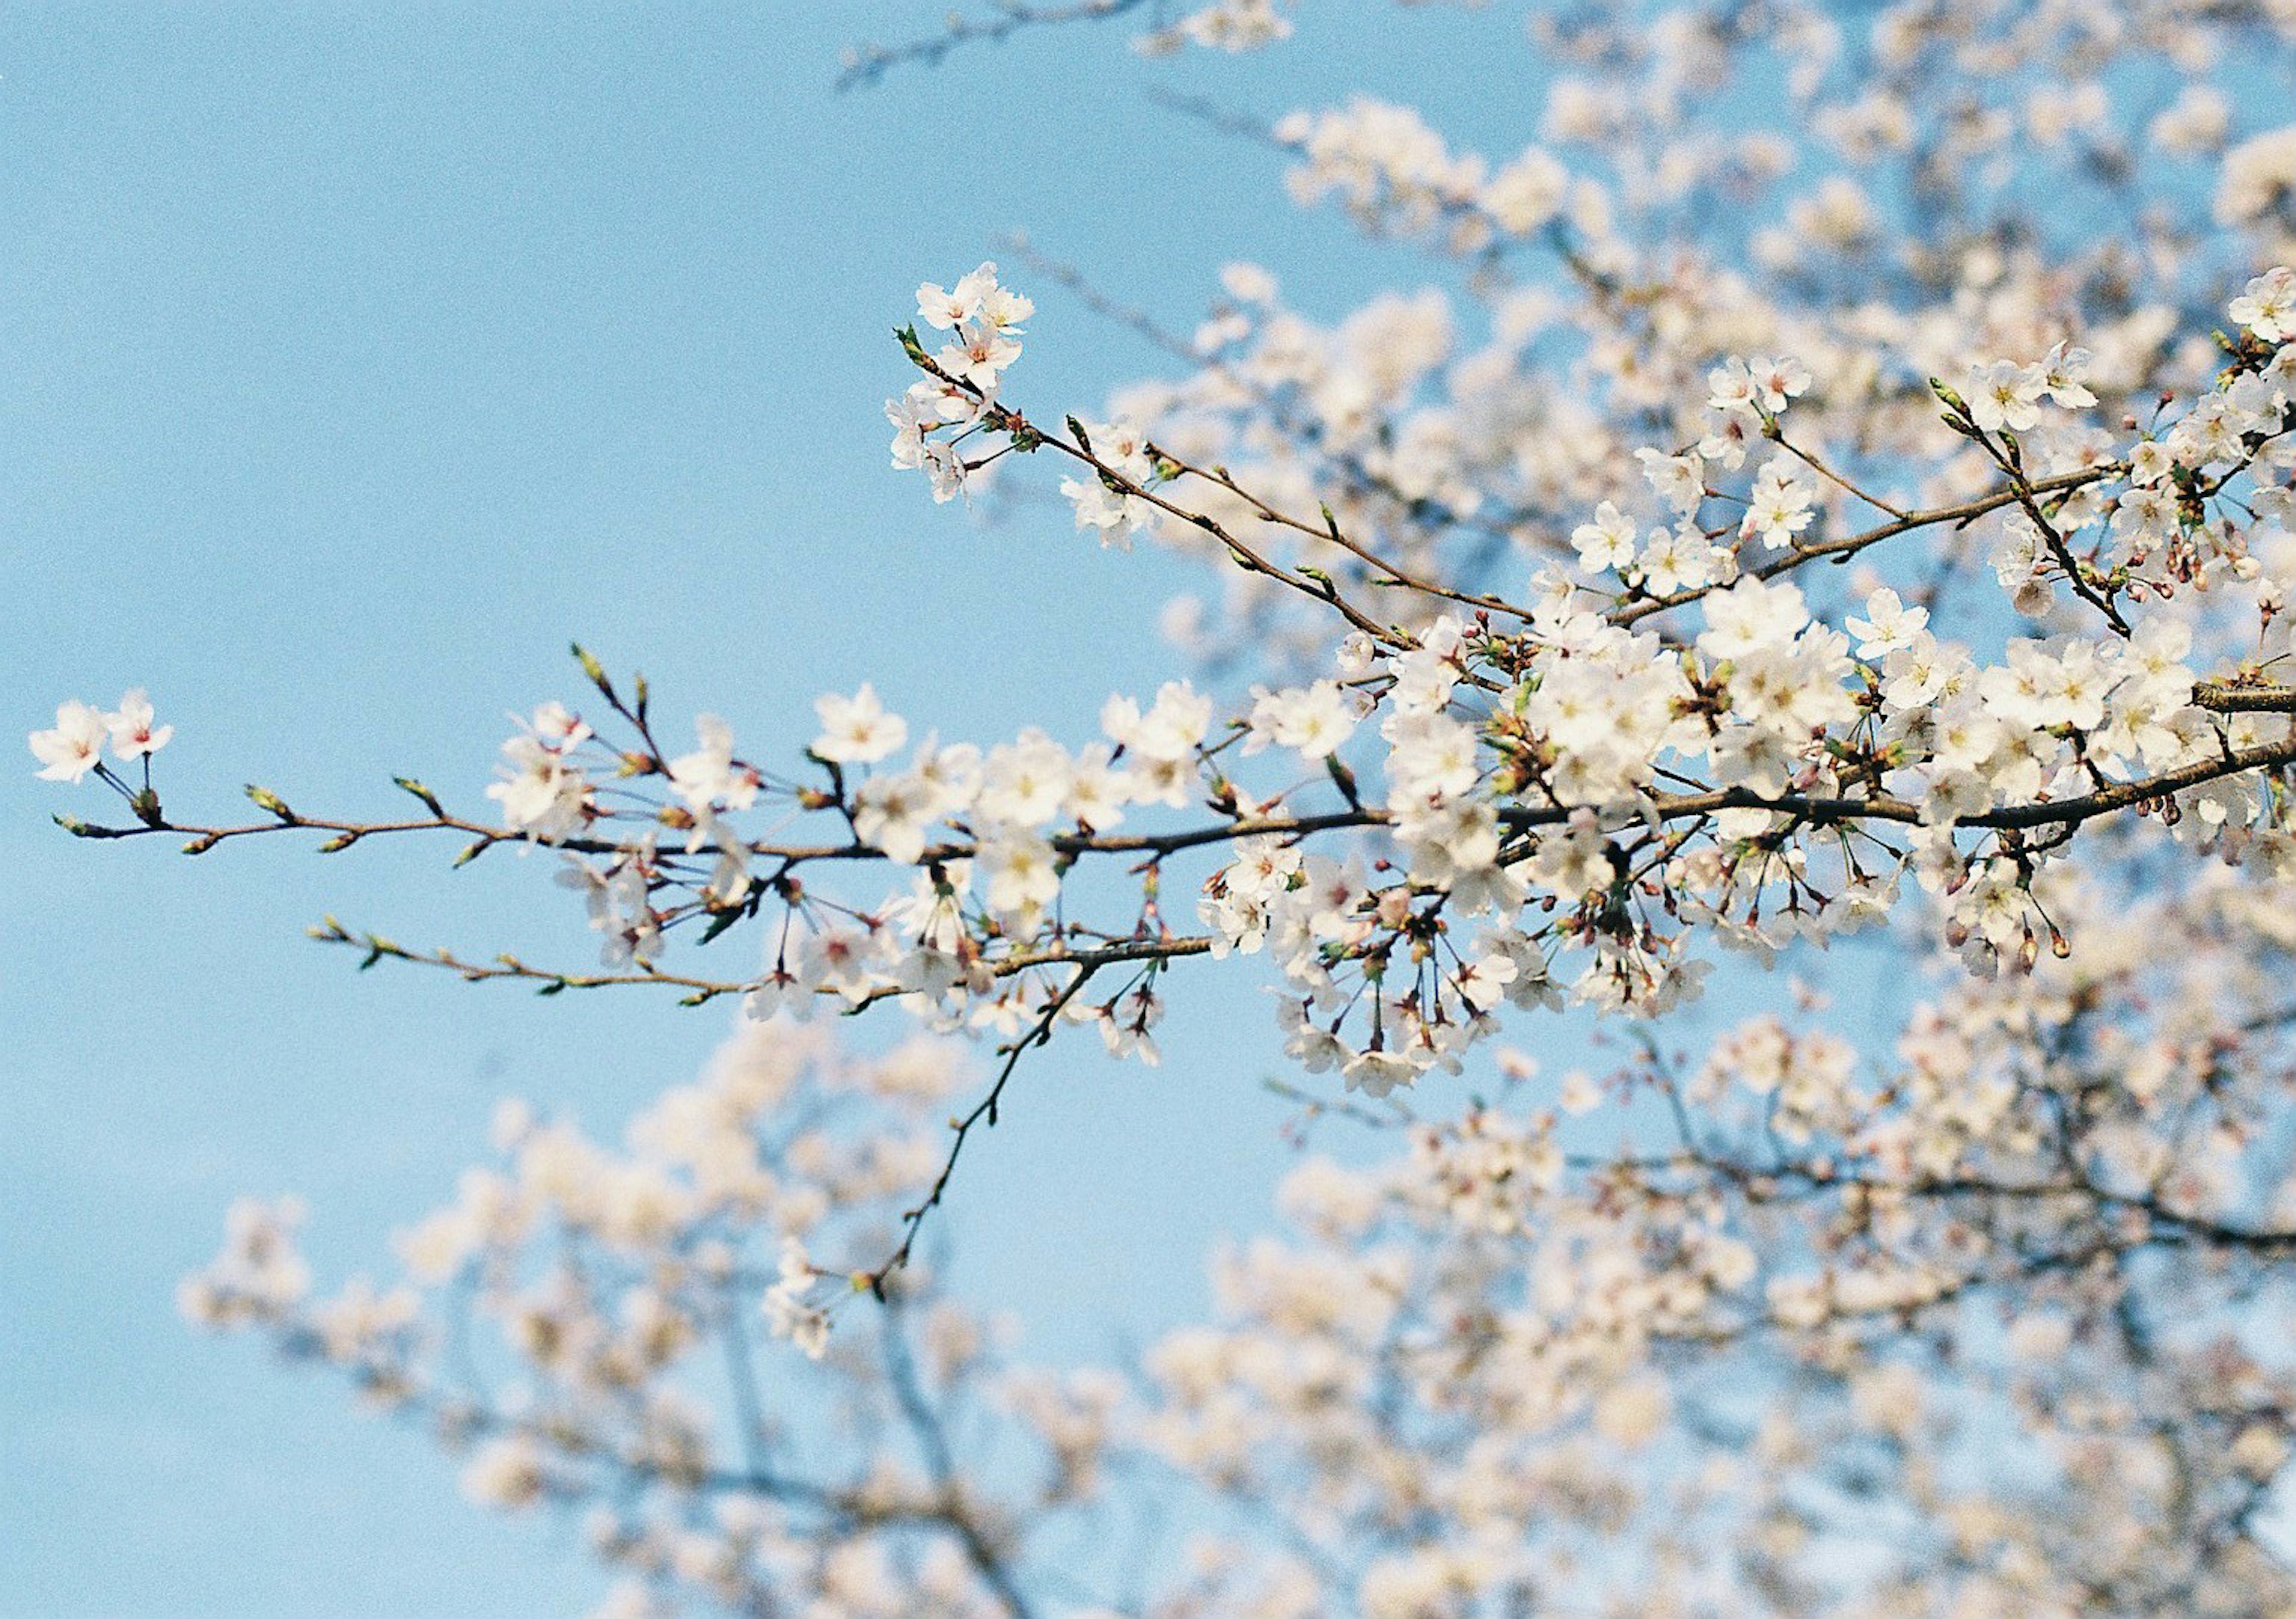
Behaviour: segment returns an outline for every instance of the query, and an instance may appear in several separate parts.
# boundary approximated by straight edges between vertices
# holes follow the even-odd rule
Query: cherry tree
[[[322,941],[466,978],[738,1005],[737,1030],[709,1069],[604,1143],[525,1104],[504,1104],[492,1159],[399,1241],[403,1281],[316,1290],[290,1204],[243,1203],[184,1310],[323,1362],[465,1455],[464,1488],[490,1506],[582,1511],[623,1614],[1250,1615],[2296,1614],[2296,1567],[2273,1506],[2296,1433],[2296,840],[2287,601],[2296,566],[2296,20],[2285,0],[1911,0],[1872,9],[1693,3],[1532,11],[1529,44],[1557,69],[1519,152],[1463,151],[1412,110],[1365,98],[1281,115],[1193,108],[1282,164],[1293,199],[1425,250],[1431,281],[1318,323],[1242,259],[1185,331],[1020,247],[888,307],[890,462],[940,503],[1013,479],[1058,492],[1082,569],[1121,569],[1136,543],[1201,560],[1204,589],[1168,607],[1174,678],[1106,701],[1097,738],[919,736],[868,687],[823,695],[803,756],[764,759],[577,648],[581,677],[520,727],[482,800],[402,777],[403,814],[317,814],[257,787],[249,820],[168,804],[152,766],[171,734],[139,691],[108,713],[74,700],[30,740],[45,777],[108,786],[125,808],[64,829],[98,841],[446,839],[460,864],[514,846],[552,849],[603,950],[597,965],[421,950],[329,920]],[[988,1312],[941,1288],[918,1243],[1031,1052],[1080,1040],[1152,1064],[1160,1020],[1218,972],[1270,988],[1304,1122],[1388,1144],[1367,1165],[1306,1154],[1278,1195],[1285,1232],[1216,1258],[1219,1313],[1107,1369],[1014,1365]],[[855,53],[849,78],[931,99],[931,62],[1023,29],[1131,17],[1147,51],[1279,48],[1293,22],[1275,0],[1224,0],[1182,15],[1092,0],[960,13],[927,38]],[[1682,1051],[1677,1014],[1715,976],[1758,986],[1844,935],[1914,989],[1893,1041],[1865,1039],[1803,995]],[[1095,405],[1032,397],[1023,353],[1087,319],[1129,324],[1170,364]],[[1606,1072],[1546,1075],[1508,1043],[1577,1008],[1628,1053]],[[826,1012],[904,1019],[910,1040],[865,1055],[823,1032]]]

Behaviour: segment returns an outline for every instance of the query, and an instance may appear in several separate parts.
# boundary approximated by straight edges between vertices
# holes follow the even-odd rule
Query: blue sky
[[[0,691],[17,732],[45,724],[56,700],[147,684],[178,736],[161,763],[171,808],[232,815],[250,779],[306,805],[388,812],[399,771],[475,805],[511,710],[575,691],[567,640],[647,671],[668,713],[715,708],[758,754],[801,745],[814,693],[870,678],[916,725],[988,740],[1033,722],[1082,736],[1104,696],[1168,675],[1152,620],[1177,565],[1092,549],[1048,508],[986,528],[887,469],[880,404],[906,380],[890,338],[920,279],[950,280],[1013,228],[1186,326],[1231,257],[1267,262],[1311,312],[1428,271],[1281,200],[1277,163],[1148,102],[1160,84],[1268,115],[1364,90],[1420,100],[1453,133],[1512,151],[1529,133],[1537,70],[1513,15],[1313,6],[1296,47],[1265,59],[1140,62],[1109,29],[1039,36],[841,98],[831,91],[840,45],[907,34],[938,7],[849,3],[822,7],[12,7],[0,22]],[[323,1271],[381,1262],[389,1231],[446,1192],[508,1090],[609,1131],[655,1089],[689,1075],[725,1021],[644,998],[532,999],[406,971],[363,974],[301,935],[325,911],[404,938],[580,962],[591,947],[563,896],[509,859],[449,874],[449,849],[242,846],[188,863],[160,847],[80,845],[46,824],[99,799],[33,781],[29,754],[0,773],[0,1615],[479,1615],[578,1611],[596,1590],[570,1525],[495,1521],[463,1506],[426,1442],[360,1415],[327,1378],[278,1372],[250,1344],[199,1339],[173,1313],[175,1279],[210,1254],[234,1195],[301,1191]],[[1079,1048],[1037,1066],[964,1176],[951,1222],[970,1285],[1013,1305],[1046,1353],[1089,1353],[1194,1305],[1206,1243],[1262,1217],[1283,1109],[1256,1089],[1280,1054],[1257,994],[1184,993],[1160,1073],[1114,1068]],[[1033,405],[1086,409],[1156,357],[1050,288],[1016,384]]]
[[[817,8],[13,8],[0,26],[0,516],[11,563],[0,609],[0,687],[17,731],[45,724],[54,700],[146,683],[179,731],[163,771],[173,805],[232,814],[245,779],[308,804],[387,810],[397,770],[472,802],[512,710],[570,690],[569,637],[650,673],[670,711],[714,707],[759,751],[800,743],[813,693],[870,677],[919,724],[990,739],[1034,720],[1081,734],[1104,694],[1162,675],[1152,613],[1177,568],[1084,547],[1057,511],[983,530],[886,468],[879,405],[904,379],[888,337],[917,282],[961,274],[1013,227],[1185,323],[1229,256],[1260,257],[1334,309],[1351,284],[1318,266],[1361,258],[1340,225],[1276,203],[1276,166],[1144,101],[1148,85],[1177,83],[1268,113],[1390,78],[1399,91],[1464,34],[1513,44],[1511,24],[1333,11],[1296,51],[1253,62],[1138,63],[1110,30],[1040,37],[840,98],[830,89],[840,45],[906,33],[921,7]],[[362,975],[300,936],[326,910],[414,938],[584,960],[589,943],[536,870],[446,871],[447,850],[238,848],[202,861],[68,840],[45,818],[96,800],[32,780],[29,754],[0,775],[0,1018],[9,1034],[0,1120],[0,1614],[518,1615],[578,1610],[595,1589],[570,1527],[490,1520],[464,1506],[425,1442],[362,1416],[327,1378],[278,1372],[250,1345],[197,1338],[173,1314],[174,1279],[210,1253],[233,1195],[303,1192],[322,1269],[381,1262],[389,1230],[445,1192],[510,1089],[611,1129],[652,1090],[688,1075],[724,1021],[643,999],[535,1001],[401,972]],[[953,1229],[975,1285],[1021,1310],[1050,1353],[1087,1351],[1189,1306],[1207,1239],[1257,1214],[1275,1169],[1274,1042],[1256,996],[1230,992],[1189,1009],[1161,1073],[1117,1070],[1081,1051],[1041,1067],[967,1173]],[[1136,342],[1048,292],[1024,378],[1032,397],[1082,407],[1154,361]]]

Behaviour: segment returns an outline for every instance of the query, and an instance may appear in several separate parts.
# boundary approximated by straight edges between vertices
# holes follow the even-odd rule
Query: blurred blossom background
[[[569,639],[652,678],[668,735],[713,709],[752,756],[791,754],[811,738],[813,695],[870,680],[919,733],[993,741],[1029,723],[1081,740],[1106,696],[1168,677],[1159,609],[1203,581],[1155,549],[1103,553],[1025,483],[967,514],[887,467],[882,404],[910,374],[891,339],[922,280],[948,281],[992,256],[1039,307],[1016,393],[1035,410],[1095,412],[1111,388],[1170,363],[996,246],[1013,230],[1185,331],[1234,258],[1267,265],[1302,310],[1332,317],[1380,284],[1439,282],[1453,272],[1282,201],[1280,159],[1173,109],[1158,90],[1267,118],[1360,92],[1411,100],[1460,144],[1510,151],[1529,135],[1541,71],[1513,17],[1332,0],[1305,9],[1292,45],[1266,57],[1138,59],[1116,28],[1041,31],[839,94],[840,49],[928,27],[927,7],[852,0],[825,7],[15,5],[0,12],[1,690],[19,736],[73,695],[106,706],[142,684],[177,731],[160,775],[171,810],[236,818],[243,781],[353,814],[397,811],[396,772],[477,809],[512,711],[583,695]],[[506,851],[450,878],[451,847],[240,846],[186,863],[160,841],[104,850],[56,832],[51,813],[98,814],[98,791],[39,782],[27,755],[0,775],[0,1615],[491,1615],[580,1610],[601,1589],[571,1522],[490,1518],[455,1496],[453,1462],[417,1435],[361,1415],[328,1378],[283,1375],[249,1344],[201,1337],[175,1314],[176,1278],[208,1257],[234,1196],[301,1193],[321,1273],[389,1264],[389,1233],[447,1194],[506,1092],[610,1135],[652,1092],[692,1075],[728,1021],[644,995],[532,996],[356,961],[303,937],[326,912],[400,939],[583,966],[595,943]],[[1253,975],[1180,975],[1160,1071],[1111,1065],[1087,1034],[1030,1063],[940,1226],[963,1293],[1010,1309],[1027,1355],[1104,1355],[1202,1307],[1207,1247],[1263,1226],[1292,1107],[1260,1087],[1283,1060]],[[1587,1057],[1551,1033],[1550,1067]]]

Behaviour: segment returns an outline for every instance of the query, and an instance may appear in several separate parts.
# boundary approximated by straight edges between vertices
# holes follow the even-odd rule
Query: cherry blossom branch
[[[942,32],[894,46],[872,44],[852,48],[834,86],[840,92],[879,83],[894,66],[913,63],[932,68],[961,47],[977,42],[1000,42],[1026,28],[1111,19],[1140,8],[1147,0],[1073,0],[1061,4],[1031,4],[1021,0],[996,0],[994,15],[970,19],[952,11],[944,18]]]
[[[2043,511],[2036,497],[2037,491],[2025,474],[2014,438],[2005,438],[2006,449],[1989,434],[1971,425],[1967,433],[2011,477],[2017,503],[2023,510],[2076,593],[2102,613],[2112,628],[2125,639],[2133,633],[2130,626],[2109,596],[2098,591],[2089,581],[2087,569],[2074,557],[2063,535]]]
[[[1765,413],[1763,421],[1763,436],[1857,499],[1887,513],[1893,520],[1906,521],[1910,515],[1904,509],[1870,493],[1836,470],[1813,452],[1793,442],[1784,435],[1774,414]]]
[[[1344,598],[1334,581],[1316,569],[1298,573],[1262,555],[1210,514],[1185,507],[1102,458],[1079,434],[1077,443],[1043,429],[1013,407],[996,403],[978,386],[952,373],[919,345],[912,332],[899,333],[910,361],[929,376],[977,403],[981,422],[1010,437],[1012,448],[1027,451],[1047,447],[1091,469],[1106,487],[1141,501],[1217,540],[1236,564],[1336,609],[1350,625],[1384,645],[1406,647],[1414,643],[1403,631],[1370,617]]]
[[[2223,713],[2270,713],[2296,714],[2296,686],[2275,686],[2252,676],[2237,676],[2229,680],[2201,682],[2194,686],[2192,699],[2194,706]]]
[[[1052,1029],[1064,1010],[1094,977],[1100,963],[1080,961],[1073,978],[1053,997],[1030,1029],[1001,1051],[1004,1059],[991,1086],[968,1113],[949,1122],[954,1133],[940,1169],[923,1198],[901,1214],[903,1237],[892,1254],[874,1270],[857,1274],[855,1283],[882,1301],[890,1275],[907,1267],[922,1225],[947,1192],[967,1140],[977,1126],[996,1126],[1001,1100],[1024,1051],[1048,1043]]]
[[[885,1312],[882,1330],[887,1380],[946,1505],[946,1524],[959,1543],[967,1560],[1003,1605],[1011,1619],[1033,1619],[1033,1611],[1005,1555],[964,1504],[964,1485],[945,1420],[933,1407],[917,1377],[912,1353],[902,1332],[902,1305],[893,1299]]]
[[[1943,524],[1964,526],[1994,511],[2041,495],[2064,493],[2125,472],[2126,467],[2115,462],[2033,480],[1952,505],[1908,512],[1889,522],[1853,534],[1800,545],[1784,556],[1747,571],[1757,579],[1767,581],[1821,559],[1833,559],[1838,565],[1863,550],[1890,537]],[[1611,622],[1626,626],[1652,615],[1697,601],[1724,586],[1706,585],[1631,601],[1608,614]]]
[[[842,1485],[784,1472],[753,1459],[739,1468],[705,1468],[694,1471],[663,1465],[642,1453],[610,1451],[598,1458],[628,1482],[705,1494],[752,1496],[819,1514],[844,1537],[877,1529],[909,1527],[946,1531],[1013,1619],[1029,1619],[1032,1611],[1012,1570],[963,1502],[961,1490],[952,1483],[936,1500],[914,1502],[888,1498],[867,1481]],[[399,1419],[422,1419],[466,1437],[516,1435],[552,1443],[548,1422],[511,1414],[433,1388],[398,1391],[390,1406]],[[283,1331],[282,1353],[295,1355],[294,1328]],[[725,1317],[729,1323],[742,1305],[730,1299]]]
[[[193,839],[182,852],[195,854],[228,840],[295,831],[332,833],[319,852],[336,853],[366,838],[449,831],[474,838],[484,846],[541,846],[562,852],[609,855],[628,853],[631,843],[592,838],[535,838],[521,830],[442,813],[437,816],[373,822],[357,822],[299,815],[261,822],[207,826],[160,819],[156,823],[112,826],[58,815],[56,822],[77,838],[105,841],[168,834]],[[1294,836],[1386,821],[1382,812],[1355,809],[1299,816],[1242,815],[1228,821],[1163,833],[1113,834],[1091,832],[1054,833],[1046,839],[1059,854],[1143,854],[1161,855],[1260,835]],[[881,862],[889,858],[882,849],[857,840],[834,843],[744,842],[751,855],[793,865],[830,861]],[[980,852],[977,842],[957,840],[929,845],[913,863],[922,866],[970,859]],[[664,861],[679,858],[675,852],[664,852]]]
[[[1312,525],[1276,510],[1237,483],[1222,466],[1206,470],[1183,460],[1166,450],[1151,446],[1153,452],[1184,472],[1212,482],[1247,503],[1261,520],[1294,530],[1313,539],[1334,544],[1386,576],[1396,584],[1433,596],[1478,609],[1503,612],[1527,622],[1532,615],[1495,595],[1468,593],[1407,572],[1346,536],[1326,505],[1322,526]]]
[[[480,962],[442,947],[427,951],[409,948],[377,933],[348,928],[330,916],[308,933],[318,943],[344,945],[364,953],[362,969],[386,960],[447,970],[467,982],[513,981],[535,984],[545,996],[570,990],[636,986],[686,989],[681,1004],[695,1007],[726,995],[745,994],[760,988],[762,979],[706,979],[641,967],[625,971],[578,972],[536,967],[507,953]],[[994,979],[1004,979],[1035,969],[1075,966],[1090,970],[1131,963],[1174,961],[1209,953],[1214,941],[1204,936],[1175,936],[1153,939],[1126,940],[1083,950],[1067,946],[1024,951],[983,961],[980,969]],[[898,986],[883,986],[845,1003],[851,1011],[909,993]],[[836,999],[836,991],[820,991],[824,999]]]
[[[161,816],[144,825],[105,826],[60,816],[58,822],[77,837],[105,840],[169,834],[191,838],[186,853],[199,853],[226,840],[283,832],[329,832],[322,852],[335,852],[370,837],[451,831],[477,838],[476,847],[530,841],[521,832],[442,813],[430,817],[365,822],[291,814],[268,822],[211,827],[175,822]],[[2075,797],[1995,807],[1956,817],[1959,824],[1982,828],[2026,827],[2082,820],[2226,776],[2291,762],[2296,740],[2260,744]],[[1324,831],[1392,824],[1391,813],[1365,805],[1317,814],[1246,816],[1167,832],[1130,834],[1059,833],[1046,841],[1062,854],[1143,854],[1159,856],[1258,837],[1301,838]],[[1726,809],[1765,809],[1815,822],[1872,818],[1908,823],[1921,818],[1917,805],[1884,796],[1832,797],[1799,794],[1766,797],[1739,787],[1679,794],[1652,794],[1646,802],[1660,820],[1704,815]],[[2202,683],[2193,693],[2194,706],[2226,713],[2296,713],[2296,687],[2262,686],[2230,681]],[[753,855],[788,863],[885,860],[884,852],[863,842],[788,844],[762,840],[744,845]],[[1567,823],[1576,805],[1498,805],[1500,822],[1517,830]],[[914,864],[928,865],[971,859],[980,851],[977,842],[950,841],[929,846]],[[610,854],[627,852],[627,842],[571,838],[554,846],[570,851]]]
[[[636,985],[685,989],[685,1005],[700,1005],[723,995],[744,993],[757,987],[756,982],[702,978],[641,967],[626,971],[570,972],[534,967],[506,953],[485,961],[473,961],[443,947],[427,951],[404,947],[383,935],[348,929],[331,916],[309,930],[309,936],[318,943],[346,945],[363,952],[362,970],[386,960],[447,969],[469,983],[510,980],[535,983],[543,995],[579,989]]]
[[[1178,503],[1109,464],[1089,448],[1034,429],[1015,412],[1001,412],[1012,429],[1037,436],[1042,444],[1093,469],[1106,485],[1148,503],[1217,540],[1240,566],[1280,582],[1297,592],[1334,608],[1354,626],[1384,645],[1407,647],[1414,643],[1403,631],[1372,618],[1346,600],[1327,575],[1295,572],[1263,556],[1238,538],[1217,519]],[[1263,503],[1252,502],[1267,519],[1301,528],[1298,522],[1276,517]],[[1303,529],[1339,544],[1358,555],[1366,554],[1331,532]],[[1185,471],[1196,472],[1197,469],[1183,466]]]
[[[1239,483],[1223,465],[1208,469],[1193,464],[1161,446],[1151,444],[1151,453],[1182,470],[1217,484],[1249,504],[1261,520],[1291,528],[1316,541],[1334,544],[1402,586],[1473,608],[1502,612],[1527,621],[1530,614],[1496,595],[1470,593],[1404,569],[1348,536],[1325,506],[1321,524],[1309,523],[1274,509],[1267,501]],[[1198,364],[1250,395],[1256,405],[1275,416],[1283,414],[1282,404],[1232,366],[1203,356],[1140,309],[1117,301],[1092,285],[1076,268],[1037,252],[1024,237],[1010,237],[1004,243],[1035,268],[1070,290],[1088,309],[1129,330],[1177,358]],[[1285,427],[1358,489],[1372,492],[1420,515],[1429,503],[1426,498],[1409,495],[1352,455],[1328,450],[1316,441],[1313,425],[1301,429],[1286,421]],[[1508,537],[1505,527],[1479,521],[1472,526],[1501,537]],[[1467,527],[1467,520],[1446,511],[1441,519],[1446,527]]]

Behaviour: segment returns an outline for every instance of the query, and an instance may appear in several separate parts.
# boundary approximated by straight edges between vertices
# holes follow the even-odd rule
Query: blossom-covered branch
[[[1363,96],[1274,117],[1194,106],[1286,173],[1292,197],[1423,252],[1426,280],[1315,318],[1261,266],[1228,263],[1193,331],[1037,262],[1044,283],[1150,337],[1166,372],[1090,404],[1028,397],[1023,344],[1083,340],[989,265],[888,301],[890,461],[945,503],[1020,484],[1057,502],[1078,570],[1123,571],[1136,544],[1200,564],[1204,588],[1166,605],[1171,678],[1106,700],[1095,736],[918,734],[872,684],[818,699],[809,747],[765,758],[706,711],[672,726],[648,685],[578,651],[586,686],[520,719],[483,814],[408,776],[419,815],[311,814],[266,788],[244,822],[171,803],[150,702],[67,703],[31,740],[42,775],[114,793],[115,818],[61,817],[92,841],[356,846],[407,837],[552,851],[603,949],[596,970],[401,943],[329,920],[331,945],[545,993],[639,985],[746,1009],[726,1055],[607,1147],[528,1108],[505,1115],[496,1163],[406,1239],[406,1288],[312,1297],[286,1207],[248,1205],[186,1307],[326,1361],[472,1457],[468,1487],[495,1505],[585,1505],[625,1615],[690,1600],[743,1612],[1487,1619],[1521,1612],[1867,1616],[2296,1613],[2296,1586],[2266,1524],[2296,1432],[2284,1337],[2296,1232],[2290,972],[2296,912],[2296,132],[2284,103],[2296,29],[2269,0],[2045,9],[1946,0],[1851,15],[1791,3],[1535,10],[1544,90],[1518,150],[1469,151],[1412,109]],[[1156,1062],[1160,1019],[1216,971],[1271,989],[1307,1137],[1346,1124],[1380,1132],[1356,1169],[1308,1158],[1282,1193],[1285,1232],[1218,1262],[1218,1311],[1124,1366],[1015,1370],[980,1315],[939,1293],[934,1222],[1029,1058],[1087,1024],[1113,1055]],[[1752,997],[1849,936],[1872,1003],[1837,1031],[1818,1007],[1676,1021],[1716,974]],[[1124,1],[966,11],[914,45],[857,56],[856,82],[1035,26],[1134,11]],[[1152,48],[1275,45],[1295,8],[1228,2],[1144,15]],[[1634,1053],[1603,1070],[1548,1075],[1520,1050],[1563,1010]],[[806,1021],[819,1010],[903,1013],[931,1043],[847,1057]]]

